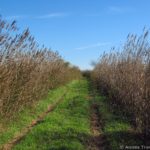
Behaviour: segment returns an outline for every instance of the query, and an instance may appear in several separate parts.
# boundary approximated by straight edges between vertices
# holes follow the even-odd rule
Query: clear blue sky
[[[0,13],[3,18],[10,20],[16,19],[21,30],[29,26],[31,32],[35,37],[39,43],[59,52],[65,60],[69,61],[73,64],[78,66],[82,69],[91,69],[90,62],[93,60],[97,60],[100,54],[108,50],[113,46],[119,46],[123,42],[124,42],[128,33],[135,33],[140,34],[145,25],[148,29],[150,26],[150,0],[0,0]]]

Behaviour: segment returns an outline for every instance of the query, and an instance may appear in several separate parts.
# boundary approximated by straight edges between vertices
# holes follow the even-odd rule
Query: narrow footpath
[[[105,136],[103,135],[102,126],[101,116],[99,111],[100,107],[96,101],[96,97],[94,93],[89,88],[89,82],[86,80],[81,80],[79,81],[73,81],[67,85],[67,89],[62,96],[57,99],[53,104],[49,105],[47,110],[46,110],[36,119],[31,122],[27,127],[23,129],[17,134],[15,134],[13,138],[3,146],[2,150],[33,150],[105,150]]]

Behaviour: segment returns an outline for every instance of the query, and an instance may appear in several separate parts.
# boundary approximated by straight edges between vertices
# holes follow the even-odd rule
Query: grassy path
[[[90,120],[89,115],[90,117],[88,94],[88,82],[84,80],[80,81],[75,81],[70,84],[69,85],[69,89],[63,101],[57,107],[53,112],[46,116],[46,117],[43,122],[42,122],[33,128],[31,132],[18,144],[13,148],[16,150],[47,150],[85,150],[88,142],[89,137],[91,136],[90,125]]]
[[[142,144],[138,140],[129,122],[120,114],[114,113],[111,109],[110,105],[106,99],[95,92],[92,87],[89,86],[89,82],[86,80],[81,80],[77,81],[74,81],[64,87],[57,89],[50,93],[45,101],[42,101],[36,105],[35,111],[33,116],[31,115],[31,111],[26,111],[21,114],[22,119],[21,122],[15,123],[13,127],[12,124],[5,133],[0,134],[1,143],[8,143],[15,133],[20,130],[24,127],[28,127],[29,122],[33,123],[32,120],[38,118],[35,122],[36,126],[30,129],[27,135],[21,140],[15,143],[13,149],[16,150],[106,150],[110,150],[108,149],[116,150],[121,148],[125,148],[126,145],[137,145]],[[46,111],[49,104],[57,104],[54,110],[49,113]],[[62,96],[63,95],[61,103],[56,103],[55,100]],[[45,113],[42,119],[39,115],[43,113],[44,111]],[[65,96],[63,93],[67,90]]]

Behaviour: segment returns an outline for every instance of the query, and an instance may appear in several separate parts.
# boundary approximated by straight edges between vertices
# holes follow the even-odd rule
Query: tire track
[[[88,149],[89,150],[105,150],[106,148],[106,138],[104,134],[103,135],[102,126],[102,121],[99,110],[100,106],[95,102],[94,103],[94,98],[93,93],[90,99],[91,103],[90,110],[91,114],[90,118],[91,118],[90,122],[91,126],[91,131],[92,135],[89,142]]]

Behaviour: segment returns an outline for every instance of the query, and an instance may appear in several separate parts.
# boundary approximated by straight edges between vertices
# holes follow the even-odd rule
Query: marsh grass
[[[69,64],[65,62],[57,52],[53,52],[52,50],[45,47],[40,47],[34,38],[30,33],[29,29],[26,29],[22,32],[19,31],[15,21],[10,23],[0,18],[0,117],[6,119],[12,119],[15,113],[17,113],[24,109],[25,106],[30,106],[47,95],[48,91],[66,83],[73,79],[80,77],[80,72],[78,68],[70,66]]]
[[[126,115],[137,131],[144,134],[148,136],[150,133],[150,45],[148,41],[148,37],[149,31],[144,29],[142,36],[132,35],[134,34],[128,35],[127,40],[123,47],[118,51],[115,49],[109,53],[105,53],[101,56],[92,73],[93,82],[97,89],[102,93],[108,96],[111,105],[116,109],[118,109]]]

